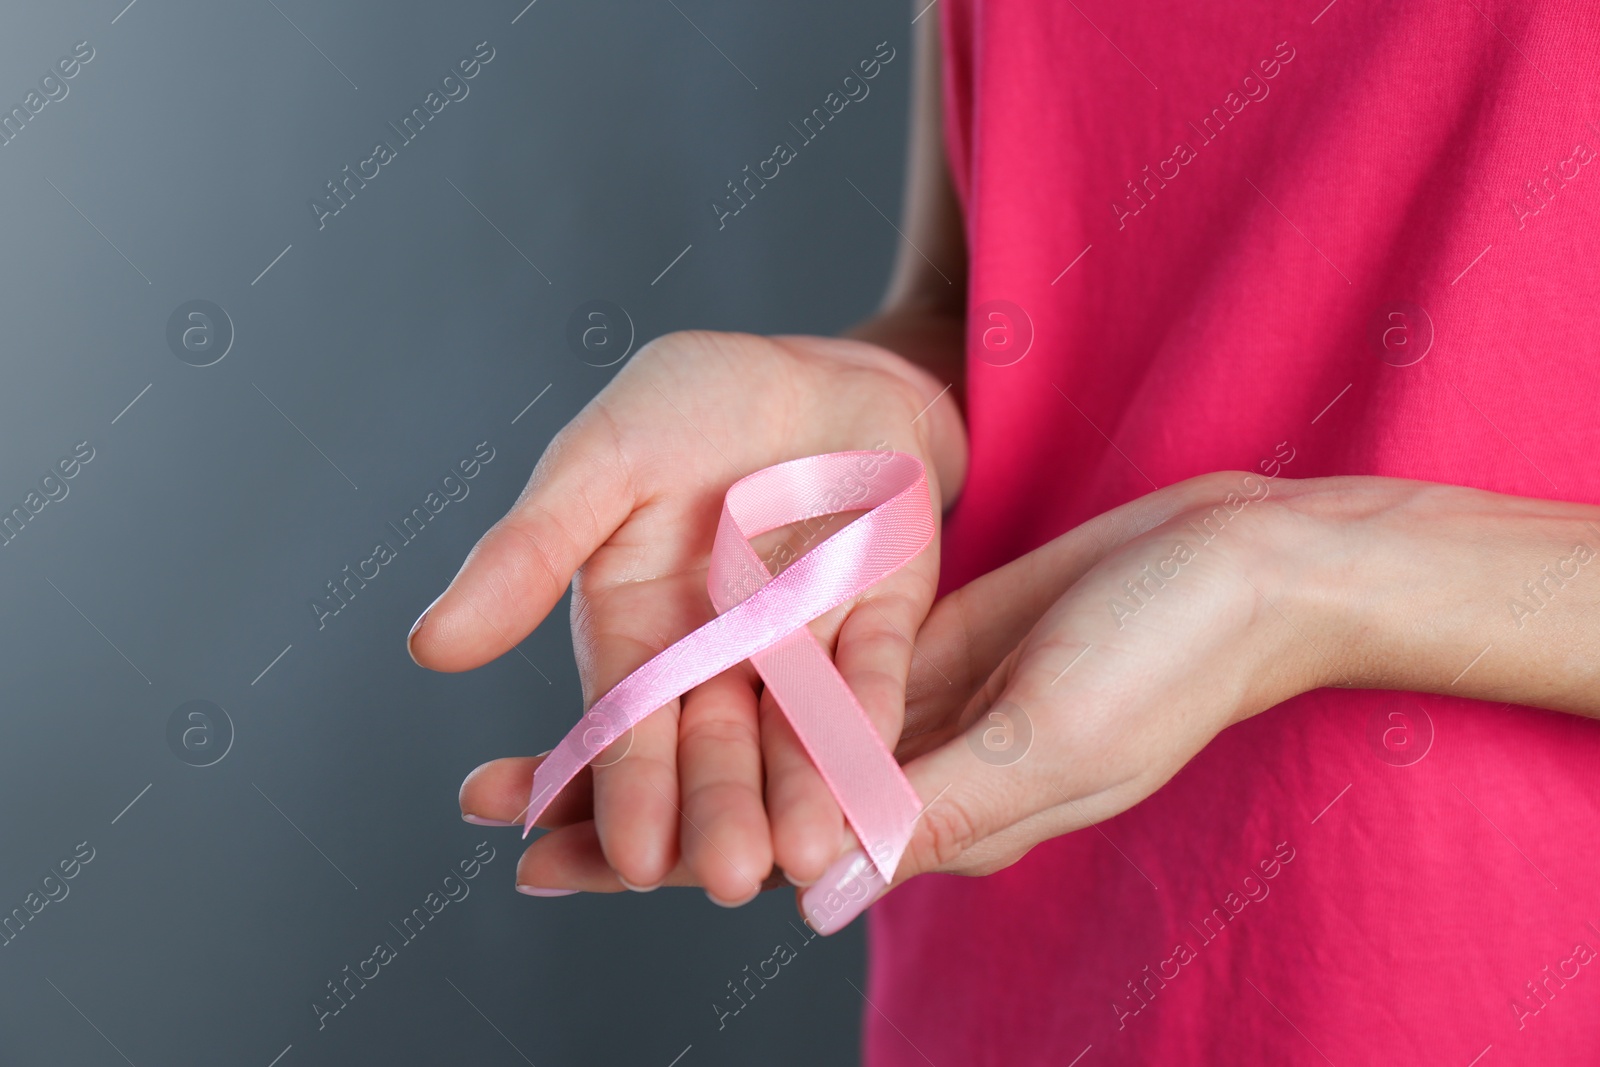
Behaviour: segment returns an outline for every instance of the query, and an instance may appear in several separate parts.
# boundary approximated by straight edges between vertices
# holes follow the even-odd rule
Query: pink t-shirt
[[[971,259],[969,391],[972,473],[946,530],[944,587],[959,585],[1158,485],[1225,468],[1296,478],[1344,474],[1400,476],[1530,496],[1600,502],[1600,369],[1594,331],[1600,279],[1600,6],[1565,0],[1322,1],[942,0],[947,148],[964,208]],[[1225,731],[1152,798],[1100,826],[1045,843],[1012,868],[985,879],[926,876],[894,892],[871,911],[871,1004],[864,1012],[867,1061],[874,1065],[1055,1064],[1600,1064],[1600,724],[1539,710],[1401,693],[1316,691]]]

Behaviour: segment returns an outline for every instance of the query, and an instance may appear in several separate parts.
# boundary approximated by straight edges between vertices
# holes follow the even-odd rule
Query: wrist
[[[890,347],[872,331],[861,328],[842,338],[777,336],[771,339],[781,345],[815,351],[820,345],[830,358],[865,367],[886,375],[887,399],[893,403],[874,405],[874,418],[888,416],[900,431],[898,411],[908,406],[902,432],[915,439],[915,448],[932,466],[943,508],[949,508],[961,489],[967,470],[968,440],[956,386],[937,375],[926,363],[909,358],[903,350],[911,346]],[[838,385],[830,373],[818,386],[830,405],[836,405]],[[925,355],[938,347],[931,344]],[[890,442],[901,439],[895,434]]]
[[[844,331],[842,336],[867,342],[890,351],[938,380],[940,390],[948,384],[959,403],[963,398],[966,374],[965,361],[965,318],[933,306],[900,305],[877,314]]]
[[[967,440],[964,415],[966,371],[965,362],[965,319],[938,307],[901,304],[878,314],[845,331],[846,337],[868,343],[891,358],[893,371],[913,382],[923,394],[928,410],[917,422],[928,438],[929,450],[953,478],[941,478],[948,491],[944,505],[949,506],[965,476]]]
[[[1270,574],[1273,592],[1271,612],[1295,649],[1297,687],[1294,695],[1322,687],[1383,687],[1370,648],[1383,645],[1399,625],[1392,594],[1383,592],[1392,568],[1378,563],[1393,554],[1387,535],[1377,536],[1383,524],[1366,521],[1378,514],[1403,506],[1394,487],[1414,483],[1394,483],[1383,479],[1325,478],[1300,480],[1274,479],[1272,504],[1257,555]]]
[[[910,382],[919,392],[922,402],[912,424],[924,450],[935,466],[943,496],[942,507],[947,508],[954,502],[966,477],[969,453],[969,444],[959,383],[942,379],[934,372],[894,351],[874,346],[885,359],[887,369]]]
[[[1347,673],[1345,658],[1354,624],[1348,607],[1349,592],[1337,567],[1330,566],[1326,546],[1334,526],[1321,516],[1309,515],[1292,504],[1303,482],[1250,475],[1263,484],[1266,496],[1254,522],[1247,525],[1243,557],[1240,561],[1255,608],[1253,620],[1259,636],[1256,643],[1259,674],[1266,679],[1267,695],[1257,705],[1269,707],[1315,689],[1344,684]]]
[[[1341,477],[1282,483],[1279,503],[1285,529],[1278,540],[1295,562],[1287,593],[1308,629],[1324,636],[1327,668],[1318,684],[1428,692],[1576,710],[1594,707],[1592,678],[1600,664],[1591,613],[1600,602],[1600,572],[1578,561],[1600,554],[1600,529],[1593,506],[1508,496],[1453,486],[1373,477]]]

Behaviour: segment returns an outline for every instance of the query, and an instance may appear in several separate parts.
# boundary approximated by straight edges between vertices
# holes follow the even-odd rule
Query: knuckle
[[[913,840],[912,849],[918,871],[942,870],[952,865],[981,839],[976,819],[959,800],[947,794],[924,813],[920,825],[922,830]]]
[[[978,858],[970,858],[962,867],[959,874],[970,877],[986,877],[1009,868],[1021,860],[1029,850],[1025,848],[1020,850],[997,851]]]
[[[651,363],[658,363],[677,354],[704,355],[718,351],[732,342],[747,344],[758,342],[764,347],[771,345],[768,339],[754,335],[704,329],[686,329],[668,332],[650,341],[635,354],[634,362],[645,361]]]
[[[555,599],[573,578],[566,564],[576,549],[570,533],[554,521],[541,522],[515,511],[497,522],[474,549],[474,555],[494,542],[500,542],[510,549],[503,554],[495,551],[496,566],[484,574],[483,588],[490,604],[517,615],[525,611],[530,600],[536,603],[545,598]]]
[[[747,717],[697,716],[684,714],[681,744],[686,750],[704,745],[719,749],[735,747],[747,747],[753,751],[760,747],[760,737],[756,723]]]
[[[1088,653],[1090,642],[1072,631],[1054,631],[1035,641],[1031,637],[1025,654],[1014,649],[1014,659],[1008,655],[1006,684],[1017,689],[1011,696],[1026,707],[1048,707],[1052,702],[1051,697],[1073,681],[1074,670]]]
[[[859,665],[858,670],[888,664],[896,664],[909,657],[910,647],[904,639],[887,627],[860,626],[842,633],[838,655],[852,665]]]
[[[685,329],[669,331],[650,341],[641,351],[641,355],[647,350],[652,350],[658,355],[666,351],[705,344],[716,335],[714,331],[702,329]]]
[[[558,527],[551,523],[543,532],[538,523],[531,521],[529,516],[514,512],[503,519],[495,527],[495,535],[511,539],[519,548],[518,557],[539,570],[546,580],[555,580],[558,570],[558,549],[540,534]]]
[[[632,363],[657,361],[667,354],[692,342],[694,331],[670,331],[653,338],[638,349],[633,358]]]
[[[887,700],[892,704],[899,702],[903,695],[905,686],[904,670],[897,670],[878,664],[858,664],[843,672],[851,689],[864,704],[871,703],[875,705]]]

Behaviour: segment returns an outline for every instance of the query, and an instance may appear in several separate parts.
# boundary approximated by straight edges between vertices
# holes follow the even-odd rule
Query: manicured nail
[[[624,887],[633,892],[640,893],[647,893],[652,892],[660,887],[661,882],[645,886],[635,885],[620,877],[620,874],[617,879]]]
[[[577,894],[577,890],[547,888],[520,884],[516,886],[518,892],[526,895],[545,898],[560,897]]]
[[[883,893],[887,886],[877,867],[863,851],[856,849],[837,860],[823,873],[819,880],[802,894],[801,904],[807,924],[824,936],[838,932],[850,923]]]
[[[511,822],[491,819],[481,817],[471,814],[463,813],[461,817],[467,823],[481,826],[502,827],[511,827],[519,824]]]

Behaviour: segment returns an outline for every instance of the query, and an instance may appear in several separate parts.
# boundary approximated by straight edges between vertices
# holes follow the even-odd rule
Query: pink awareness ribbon
[[[857,451],[802,458],[768,467],[733,484],[726,494],[709,566],[708,587],[717,616],[633,671],[596,702],[535,771],[523,837],[560,791],[598,754],[653,711],[746,659],[750,659],[842,808],[843,813],[886,882],[891,880],[921,810],[920,799],[808,624],[903,567],[932,542],[934,519],[925,468],[915,457],[897,452]],[[749,540],[774,529],[844,511],[869,509],[773,577]]]

